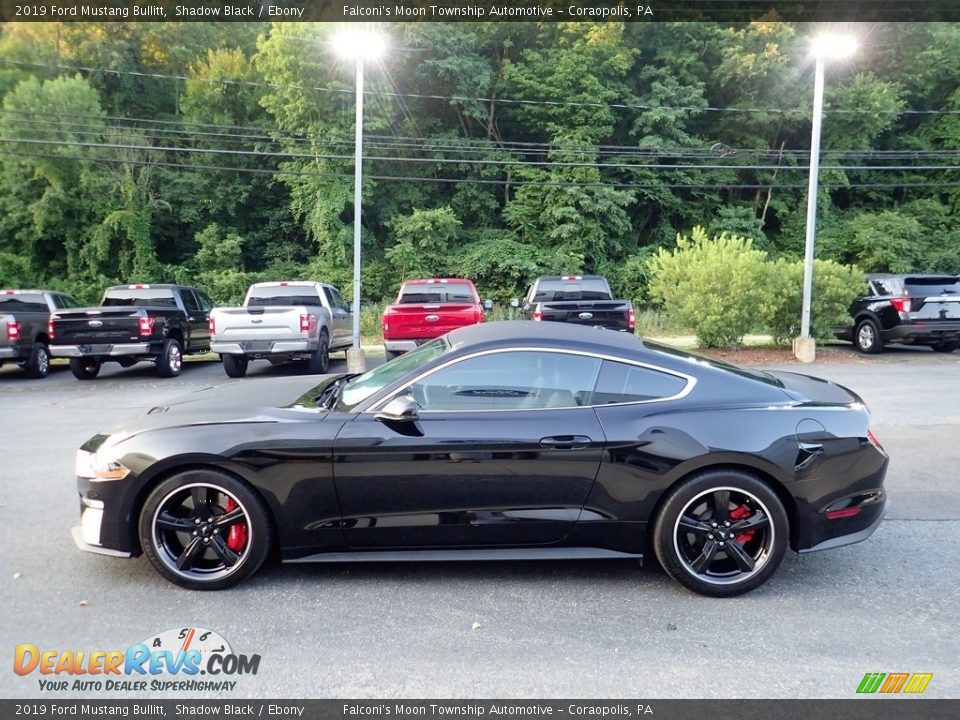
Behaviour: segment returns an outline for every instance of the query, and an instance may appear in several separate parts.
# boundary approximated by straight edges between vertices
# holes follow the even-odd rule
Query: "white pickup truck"
[[[328,284],[305,281],[255,283],[249,289],[242,307],[213,308],[209,318],[212,351],[220,354],[226,374],[231,377],[244,377],[251,359],[264,359],[276,364],[292,360],[305,360],[311,373],[327,373],[330,351],[346,350],[352,342],[352,313],[336,288]]]

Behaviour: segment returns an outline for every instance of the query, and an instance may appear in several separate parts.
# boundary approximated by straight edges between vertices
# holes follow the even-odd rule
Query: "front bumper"
[[[218,354],[241,355],[261,355],[295,353],[311,353],[317,350],[317,341],[303,340],[265,341],[218,342],[211,343],[211,351]]]
[[[104,502],[91,500],[81,494],[81,520],[80,524],[71,528],[71,534],[75,543],[79,549],[93,553],[116,557],[131,557],[133,553],[104,547],[101,544],[101,532],[104,514]]]
[[[112,557],[131,558],[133,553],[119,551],[90,544],[84,538],[82,525],[78,525],[71,528],[71,535],[78,549],[95,554],[103,555]]]
[[[126,344],[102,344],[80,345],[50,345],[50,354],[54,357],[89,357],[143,355],[150,353],[150,343],[130,343]]]

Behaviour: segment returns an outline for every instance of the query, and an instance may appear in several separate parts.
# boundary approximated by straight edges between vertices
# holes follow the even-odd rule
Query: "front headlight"
[[[121,480],[129,474],[130,470],[117,461],[102,457],[96,452],[89,452],[85,450],[77,450],[75,470],[77,476],[95,481],[106,481]]]

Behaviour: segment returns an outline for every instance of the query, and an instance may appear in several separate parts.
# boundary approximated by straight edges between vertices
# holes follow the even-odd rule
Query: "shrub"
[[[810,335],[819,340],[833,339],[833,328],[849,324],[851,320],[848,312],[851,302],[864,292],[865,275],[855,266],[844,265],[830,260],[814,260]],[[776,343],[787,344],[800,334],[804,267],[802,261],[779,260],[771,265],[769,282],[776,293],[770,321],[770,331]]]
[[[740,344],[745,333],[768,325],[768,311],[775,296],[766,280],[769,270],[765,252],[753,249],[751,240],[725,233],[710,239],[703,227],[695,227],[690,237],[678,234],[675,248],[671,252],[661,248],[649,261],[650,276],[649,293],[652,299],[663,304],[673,321],[693,329],[702,347],[734,347]]]

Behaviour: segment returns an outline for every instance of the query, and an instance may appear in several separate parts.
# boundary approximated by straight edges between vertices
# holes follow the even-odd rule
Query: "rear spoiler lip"
[[[846,386],[830,380],[795,372],[785,371],[764,371],[776,380],[781,382],[780,390],[793,401],[808,405],[817,405],[823,407],[846,407],[861,406],[869,412],[869,407],[857,393]],[[849,402],[830,402],[815,399],[798,390],[789,387],[783,382],[784,376],[792,376],[826,383],[841,390],[849,396]]]

